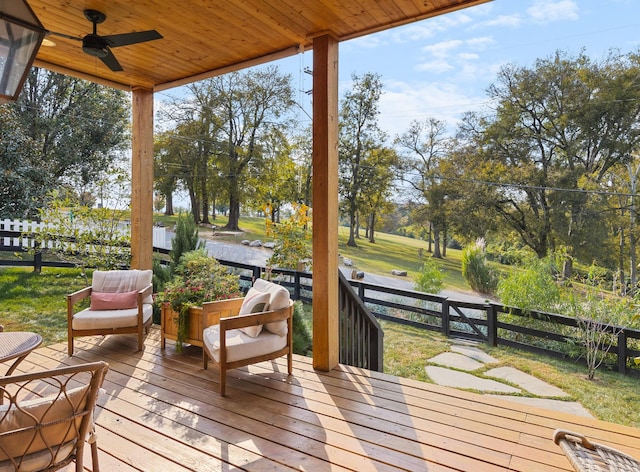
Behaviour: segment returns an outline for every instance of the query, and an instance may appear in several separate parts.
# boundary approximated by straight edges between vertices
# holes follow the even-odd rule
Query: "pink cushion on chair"
[[[91,292],[91,310],[95,311],[108,310],[130,309],[137,307],[137,299],[138,291],[132,291],[128,292]]]

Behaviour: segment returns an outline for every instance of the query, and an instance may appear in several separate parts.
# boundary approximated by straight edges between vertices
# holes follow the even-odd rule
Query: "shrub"
[[[532,311],[551,311],[560,300],[560,291],[553,276],[551,264],[548,259],[541,260],[536,258],[530,258],[522,270],[512,270],[507,277],[500,280],[497,287],[497,295],[503,304],[520,308],[525,312]]]
[[[602,295],[596,287],[590,287],[585,300],[580,302],[573,299],[562,308],[565,313],[575,316],[578,326],[578,337],[577,342],[587,363],[588,377],[591,381],[595,376],[595,372],[605,360],[610,350],[617,341],[618,334],[630,323],[632,308],[627,300]]]
[[[462,257],[462,275],[473,290],[483,293],[493,293],[497,285],[497,278],[495,273],[487,266],[484,251],[484,240],[478,240],[474,245],[468,246],[463,250]]]
[[[312,352],[312,337],[303,319],[305,314],[304,311],[303,303],[297,300],[294,304],[294,310],[292,322],[293,330],[292,336],[293,338],[293,352],[301,355],[310,356]]]
[[[440,269],[438,264],[431,258],[427,258],[424,262],[420,273],[415,278],[415,290],[421,291],[427,293],[437,294],[442,290],[444,275]]]

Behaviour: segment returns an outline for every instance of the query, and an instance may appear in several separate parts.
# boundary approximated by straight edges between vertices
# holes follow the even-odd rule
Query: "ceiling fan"
[[[87,54],[98,58],[108,67],[115,72],[124,70],[110,49],[154,40],[163,38],[163,36],[155,30],[101,36],[97,34],[97,25],[106,20],[106,15],[98,10],[88,9],[84,9],[84,15],[89,21],[93,23],[93,32],[81,38],[61,33],[53,32],[47,32],[50,34],[82,42],[82,49]]]

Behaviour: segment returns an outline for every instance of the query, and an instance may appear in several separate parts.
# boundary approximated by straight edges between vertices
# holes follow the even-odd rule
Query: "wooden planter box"
[[[161,349],[165,349],[165,340],[170,339],[176,341],[178,328],[177,324],[174,320],[177,316],[177,314],[171,307],[169,303],[163,303],[161,309]],[[202,307],[190,307],[189,333],[183,343],[203,347],[203,342],[202,337],[203,333],[202,322]]]

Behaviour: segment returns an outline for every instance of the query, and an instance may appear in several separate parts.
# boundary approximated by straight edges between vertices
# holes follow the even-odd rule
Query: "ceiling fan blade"
[[[110,49],[107,48],[107,55],[103,57],[98,57],[102,62],[114,72],[123,71],[122,67]]]
[[[110,47],[118,47],[155,40],[164,38],[161,34],[154,30],[128,33],[102,36],[108,43]]]
[[[46,35],[53,35],[68,39],[79,41],[82,41],[83,39],[79,37],[75,36],[69,35],[62,33],[52,31],[48,31],[47,30]]]

